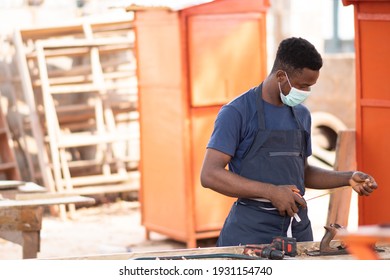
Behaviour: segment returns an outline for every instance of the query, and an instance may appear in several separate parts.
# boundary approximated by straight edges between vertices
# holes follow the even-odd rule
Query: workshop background
[[[354,131],[367,123],[357,119],[356,91],[366,88],[356,81],[354,7],[338,0],[309,1],[299,0],[241,1],[251,7],[258,3],[253,12],[240,14],[234,18],[232,26],[224,24],[232,20],[223,16],[220,7],[230,1],[183,1],[25,0],[0,0],[0,51],[1,157],[0,171],[2,183],[0,191],[16,186],[15,182],[32,182],[44,187],[49,193],[79,195],[95,198],[95,205],[71,204],[45,208],[42,224],[39,258],[85,255],[150,250],[157,248],[181,248],[213,245],[232,200],[199,188],[197,163],[203,158],[204,140],[208,138],[218,108],[243,89],[256,85],[269,72],[279,41],[290,36],[299,36],[310,40],[323,56],[324,64],[319,80],[306,104],[313,114],[313,156],[309,159],[312,164],[331,169],[340,167],[336,153],[340,131]],[[316,241],[321,240],[329,220],[330,196],[326,191],[307,190],[308,204]],[[260,60],[248,73],[236,73],[233,64],[228,67],[232,71],[220,72],[224,56],[247,51],[245,44],[236,44],[247,40],[259,48],[249,50]],[[347,193],[342,195],[348,205],[343,211],[344,226],[354,231],[359,226],[359,204],[371,207],[354,194]],[[236,90],[223,97],[208,97],[207,82],[222,75],[244,81],[239,85],[226,85]],[[21,259],[20,245],[0,239],[0,259]],[[223,40],[228,31],[235,32],[231,42],[240,37],[237,43],[229,45],[227,55],[213,43]],[[348,167],[356,167],[354,139],[345,145],[353,158]],[[244,21],[250,22],[243,31],[235,31],[234,25]],[[261,33],[245,37],[245,31],[259,29]],[[202,70],[206,59],[212,58],[209,71]],[[210,14],[203,16],[202,5],[207,5]],[[222,206],[212,212],[208,203],[214,204]],[[189,46],[183,45],[181,35],[189,39]],[[367,217],[363,224],[378,222]],[[188,70],[184,75],[180,70],[183,64]],[[188,131],[183,123],[190,124],[193,130]],[[186,16],[190,23],[188,29],[184,25]],[[207,41],[214,33],[217,41]],[[227,2],[214,7],[212,2]],[[362,140],[356,142],[362,152]],[[373,176],[379,171],[371,168]],[[184,83],[190,90],[181,88]],[[375,107],[375,101],[367,106]]]

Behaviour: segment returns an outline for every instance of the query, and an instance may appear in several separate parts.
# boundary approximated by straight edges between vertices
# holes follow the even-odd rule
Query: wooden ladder
[[[122,134],[117,131],[112,109],[105,101],[109,88],[105,82],[101,63],[99,57],[99,47],[106,48],[120,46],[131,42],[127,39],[98,38],[100,39],[80,39],[70,40],[66,43],[62,42],[36,42],[36,51],[43,98],[47,133],[47,141],[50,151],[53,173],[56,187],[58,192],[73,192],[75,186],[92,185],[116,184],[120,182],[125,182],[129,180],[129,175],[126,170],[123,159],[121,154],[115,152],[114,146],[118,143],[130,140],[132,135]],[[73,52],[77,53],[81,47],[84,55],[90,59],[90,74],[91,80],[76,84],[55,84],[50,78],[47,68],[47,59],[57,56],[62,56]],[[72,176],[71,167],[76,163],[69,159],[69,151],[91,147],[95,150],[95,158],[87,160],[81,159],[78,164],[86,169],[92,166],[100,166],[96,174],[83,176]],[[72,111],[76,114],[82,114],[87,110],[91,110],[93,116],[88,120],[94,123],[85,128],[79,127],[73,131],[62,126],[59,114]],[[84,94],[88,95],[88,100],[80,103],[61,104],[61,97],[71,98],[72,95],[78,98]],[[73,206],[69,205],[70,212],[74,211]],[[107,192],[112,186],[106,186]]]
[[[129,127],[138,128],[136,68],[135,60],[132,56],[134,45],[132,18],[126,17],[108,21],[95,21],[84,20],[73,25],[59,26],[37,29],[25,29],[15,32],[14,41],[19,69],[22,77],[24,99],[30,110],[30,130],[37,143],[39,166],[42,176],[36,175],[51,192],[69,192],[82,195],[129,192],[137,191],[139,187],[138,155],[135,146],[139,140],[139,134],[127,133]],[[57,68],[57,61],[66,62],[65,66],[59,63]],[[98,173],[89,173],[98,168]],[[86,93],[89,97],[80,97]]]

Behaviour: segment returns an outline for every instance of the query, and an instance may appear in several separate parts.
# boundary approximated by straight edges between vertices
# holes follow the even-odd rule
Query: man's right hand
[[[280,215],[285,216],[286,214],[291,217],[296,213],[298,213],[300,207],[307,208],[306,202],[303,198],[299,193],[299,191],[296,186],[292,185],[279,185],[277,186],[273,186],[269,194],[270,198],[269,199],[274,206],[278,209]]]

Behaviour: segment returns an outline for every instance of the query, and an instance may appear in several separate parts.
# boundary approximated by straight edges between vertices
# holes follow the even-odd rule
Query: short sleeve
[[[233,157],[239,145],[242,126],[242,117],[240,113],[234,107],[229,105],[224,105],[221,109],[218,114],[214,124],[214,129],[210,138],[207,148],[215,149],[229,155]]]

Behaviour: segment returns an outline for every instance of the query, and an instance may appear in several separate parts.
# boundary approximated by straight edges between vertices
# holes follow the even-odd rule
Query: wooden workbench
[[[121,260],[138,259],[148,257],[157,257],[177,256],[196,255],[219,254],[243,254],[244,246],[232,246],[230,247],[214,247],[190,249],[166,250],[156,251],[136,252],[115,254],[111,254],[88,256],[79,256],[63,258],[57,258],[55,259],[80,260]],[[306,254],[306,251],[317,250],[319,247],[319,242],[298,242],[297,247],[298,255],[295,257],[291,257],[285,256],[284,260],[350,260],[357,259],[352,255],[324,256],[313,257]],[[378,253],[382,259],[390,259],[390,245],[383,244],[383,245],[377,247],[385,251]],[[338,241],[334,241],[330,244],[337,247],[341,243]]]
[[[21,184],[12,184],[7,188],[3,186],[0,190],[0,238],[7,240],[20,245],[23,247],[23,258],[36,258],[37,254],[40,250],[40,233],[42,226],[42,222],[44,206],[48,206],[66,204],[76,204],[80,203],[91,204],[95,203],[95,199],[91,198],[80,196],[62,194],[48,193],[45,188],[34,184]]]

